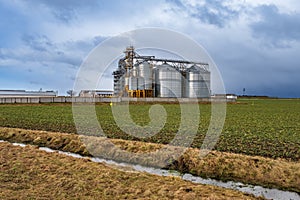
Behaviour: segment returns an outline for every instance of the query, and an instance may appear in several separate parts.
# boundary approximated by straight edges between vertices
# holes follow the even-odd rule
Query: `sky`
[[[204,47],[216,64],[222,76],[227,93],[243,94],[243,87],[247,95],[264,95],[280,97],[300,97],[300,1],[296,0],[157,0],[50,0],[0,0],[0,89],[51,90],[57,90],[60,95],[65,95],[67,90],[72,89],[80,66],[94,48],[106,39],[131,30],[150,27],[167,29],[181,33],[191,38]],[[104,85],[100,89],[112,89],[112,85]]]

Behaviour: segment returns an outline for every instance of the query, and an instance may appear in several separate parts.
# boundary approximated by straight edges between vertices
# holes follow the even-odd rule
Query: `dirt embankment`
[[[0,144],[0,164],[1,168],[0,173],[0,193],[1,199],[246,199],[260,199],[237,191],[187,182],[175,177],[163,177],[141,173],[136,173],[124,172],[108,167],[103,164],[95,163],[87,159],[80,159],[71,157],[57,153],[47,153],[39,150],[33,146],[20,147],[4,142]]]
[[[257,185],[279,188],[300,193],[300,162],[292,162],[282,159],[273,160],[273,159],[255,156],[249,156],[237,154],[212,151],[203,158],[199,158],[200,150],[190,148],[182,155],[175,159],[176,153],[167,160],[163,153],[174,152],[180,152],[180,147],[171,147],[164,151],[161,156],[156,156],[157,160],[153,161],[152,153],[165,147],[165,145],[115,139],[109,139],[94,137],[90,137],[86,136],[80,137],[78,135],[40,131],[33,131],[20,129],[4,128],[0,128],[0,139],[6,140],[12,142],[18,142],[32,144],[40,146],[45,146],[54,149],[77,153],[88,156],[92,154],[100,157],[124,162],[128,162],[153,166],[168,163],[165,168],[178,170],[178,171],[191,173],[195,175],[223,180],[230,180]],[[130,156],[127,152],[133,152]]]

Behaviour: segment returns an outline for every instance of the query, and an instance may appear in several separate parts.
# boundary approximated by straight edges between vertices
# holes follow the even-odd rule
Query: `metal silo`
[[[143,63],[139,64],[138,69],[138,74],[139,78],[138,80],[138,84],[140,87],[141,88],[148,90],[148,89],[152,89],[152,81],[153,83],[152,76],[152,68],[149,62],[144,61]],[[144,84],[144,87],[142,87],[142,84]]]
[[[211,91],[210,93],[211,81],[211,75],[210,71],[206,70],[203,69],[202,74],[203,79],[202,79],[203,81],[200,94],[200,97],[210,97],[211,93],[210,95]]]
[[[144,77],[138,77],[137,80],[137,89],[140,90],[144,90],[145,88],[145,82]]]
[[[156,71],[155,80],[156,89],[155,93],[157,97],[175,97],[179,98],[182,97],[182,78],[181,73],[171,66],[171,65],[165,63],[157,67]]]
[[[138,64],[135,64],[132,69],[131,71],[131,75],[135,77],[139,76],[138,75],[137,72],[138,74],[137,70],[138,68]]]
[[[189,98],[198,98],[209,97],[210,95],[210,72],[206,70],[199,67],[200,66],[193,65],[193,66],[186,70],[186,94],[185,96]]]
[[[129,80],[129,90],[137,90],[138,88],[138,78],[136,77],[130,77]]]

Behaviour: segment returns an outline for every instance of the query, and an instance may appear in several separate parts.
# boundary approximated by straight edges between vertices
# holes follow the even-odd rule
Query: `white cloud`
[[[297,0],[261,0],[244,0],[245,4],[250,6],[255,7],[263,5],[274,5],[278,7],[281,12],[289,12],[287,13],[299,12],[300,10],[300,2]],[[239,0],[234,0],[237,1]]]

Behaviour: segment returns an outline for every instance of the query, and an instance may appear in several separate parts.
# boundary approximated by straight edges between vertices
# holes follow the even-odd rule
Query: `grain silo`
[[[182,97],[182,77],[181,73],[170,65],[166,63],[164,63],[156,68],[155,79],[155,91],[156,97],[175,97],[179,98]]]
[[[139,83],[140,86],[144,86],[142,88],[147,90],[151,90],[153,86],[152,85],[153,81],[152,74],[152,68],[149,62],[145,61],[138,65],[138,73],[139,79],[141,83]]]
[[[137,90],[138,88],[138,78],[134,76],[133,76],[129,78],[129,90]]]
[[[190,98],[201,98],[210,96],[210,72],[207,70],[196,65],[193,65],[193,66],[187,69],[186,72],[186,78],[185,85],[186,83],[185,90],[185,97]]]
[[[141,98],[150,97],[173,98],[197,98],[210,97],[210,72],[208,69],[208,64],[204,63],[181,60],[161,59],[156,58],[153,56],[141,56],[137,54],[132,46],[126,49],[125,53],[125,57],[120,59],[118,67],[113,73],[114,77],[114,95],[121,97],[132,97]]]

